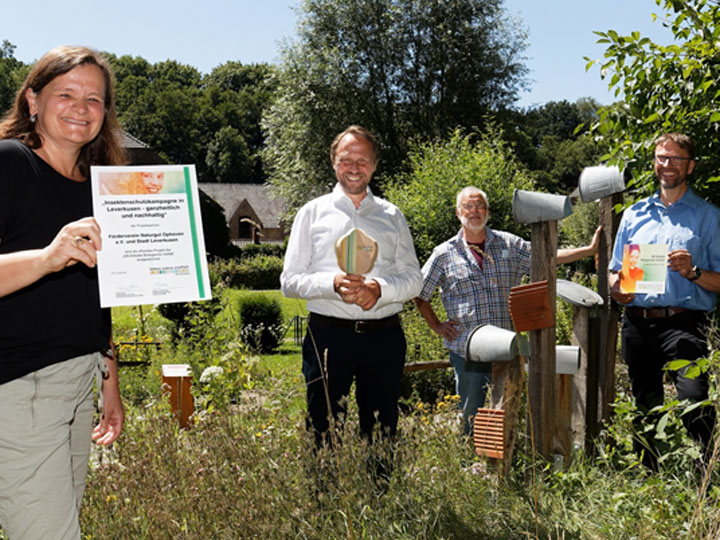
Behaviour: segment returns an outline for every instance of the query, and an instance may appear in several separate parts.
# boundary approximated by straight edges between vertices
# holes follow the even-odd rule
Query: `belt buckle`
[[[362,329],[362,325],[364,324],[364,321],[359,321],[359,320],[354,322],[354,332],[359,334],[363,334],[366,333],[366,330]]]

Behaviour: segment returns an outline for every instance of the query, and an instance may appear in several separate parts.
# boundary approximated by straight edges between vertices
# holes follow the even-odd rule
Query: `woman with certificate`
[[[35,64],[17,94],[14,107],[0,124],[0,215],[0,429],[0,524],[10,539],[80,539],[78,512],[84,488],[91,438],[105,446],[118,438],[124,420],[111,339],[110,312],[100,308],[95,253],[101,248],[100,229],[91,215],[90,165],[122,164],[125,157],[116,135],[118,127],[114,104],[113,78],[107,61],[90,48],[61,46],[47,53]],[[101,381],[104,406],[99,424],[93,431],[93,381]]]

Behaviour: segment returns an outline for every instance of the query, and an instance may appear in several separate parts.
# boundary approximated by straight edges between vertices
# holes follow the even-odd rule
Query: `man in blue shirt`
[[[422,268],[423,288],[414,302],[430,328],[443,338],[455,371],[456,391],[460,398],[465,433],[472,433],[472,420],[478,408],[483,406],[490,381],[490,366],[482,364],[467,365],[465,360],[467,339],[472,330],[482,324],[489,324],[513,331],[508,301],[511,288],[520,284],[524,275],[530,272],[531,244],[516,235],[486,227],[490,212],[487,194],[476,187],[467,186],[457,194],[456,212],[462,228],[456,236],[437,246]],[[590,246],[557,250],[558,263],[567,263],[597,253],[600,229],[597,230]],[[434,290],[439,287],[448,320],[441,322],[430,303]]]
[[[661,136],[655,144],[654,170],[661,187],[655,194],[632,205],[623,215],[615,242],[610,268],[610,282],[613,300],[626,305],[622,322],[622,355],[628,366],[633,395],[639,408],[645,415],[654,407],[663,403],[663,367],[671,360],[690,360],[690,366],[669,372],[681,400],[702,401],[708,398],[708,377],[706,372],[694,377],[685,375],[694,362],[708,354],[707,337],[708,313],[715,309],[717,293],[720,289],[720,209],[694,194],[686,182],[695,165],[695,148],[691,138],[682,134],[672,133]],[[668,256],[666,284],[663,292],[639,293],[623,293],[620,286],[624,246],[631,244],[663,244],[668,246]],[[715,415],[713,406],[702,406],[683,415],[682,419],[691,436],[702,444],[706,459],[711,448]],[[653,437],[642,436],[645,419],[656,421],[658,416],[645,416],[638,419],[635,449],[642,457],[642,462],[653,471],[658,469],[658,454]]]

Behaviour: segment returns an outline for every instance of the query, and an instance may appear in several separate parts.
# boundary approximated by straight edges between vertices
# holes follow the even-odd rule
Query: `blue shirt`
[[[659,192],[634,204],[624,212],[615,241],[610,267],[611,271],[620,271],[622,267],[623,247],[627,244],[668,244],[668,250],[685,249],[689,251],[692,257],[692,264],[702,269],[720,272],[720,208],[700,198],[689,188],[677,202],[666,207],[660,200]],[[693,310],[712,311],[716,303],[717,295],[684,278],[678,272],[667,269],[665,293],[637,294],[630,305],[645,307],[677,306]]]
[[[444,340],[445,347],[464,358],[467,338],[472,330],[482,324],[490,324],[510,330],[514,329],[510,315],[508,301],[511,287],[519,285],[523,276],[530,272],[531,248],[530,243],[512,234],[502,231],[494,231],[486,227],[485,251],[482,269],[464,240],[462,230],[453,238],[437,246],[423,267],[423,289],[418,297],[429,302],[436,287],[440,287],[441,299],[448,318],[458,322],[459,336],[451,342]]]

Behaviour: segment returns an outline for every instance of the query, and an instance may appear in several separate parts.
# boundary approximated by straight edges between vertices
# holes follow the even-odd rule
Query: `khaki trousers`
[[[44,368],[19,379],[0,385],[0,523],[10,540],[80,540],[79,516],[88,464],[94,410],[92,389],[98,363],[98,355],[91,354],[72,359]]]

